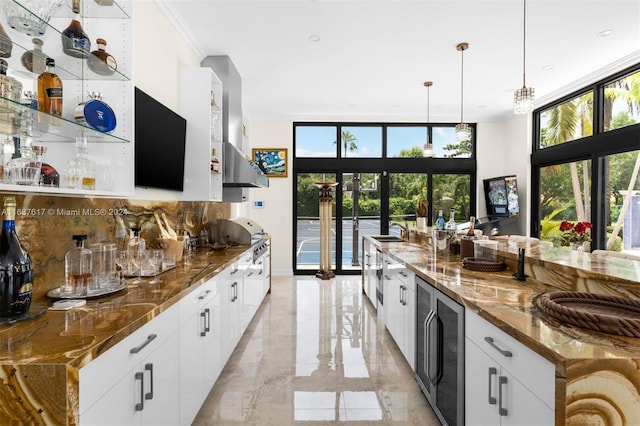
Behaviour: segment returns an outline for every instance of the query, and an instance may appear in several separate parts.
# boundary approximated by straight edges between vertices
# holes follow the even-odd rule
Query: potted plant
[[[559,228],[562,233],[562,246],[569,246],[576,251],[583,251],[586,243],[591,241],[589,229],[593,228],[591,222],[577,222],[576,224],[566,221],[562,221]]]

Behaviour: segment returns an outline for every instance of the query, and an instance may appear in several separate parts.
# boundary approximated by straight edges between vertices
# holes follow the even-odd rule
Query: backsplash
[[[157,201],[120,199],[63,197],[42,195],[16,195],[17,205],[16,230],[21,241],[31,256],[35,269],[34,292],[34,300],[40,299],[50,290],[57,287],[64,276],[64,256],[68,249],[73,246],[72,234],[87,234],[86,245],[98,242],[114,242],[123,247],[131,226],[141,226],[141,235],[147,242],[149,247],[157,247],[159,234],[153,213],[165,213],[168,221],[179,235],[188,230],[190,235],[198,235],[203,227],[208,230],[214,230],[217,219],[230,217],[230,207],[228,203],[210,202]],[[1,197],[14,194],[1,193]],[[209,232],[210,238],[216,232]]]

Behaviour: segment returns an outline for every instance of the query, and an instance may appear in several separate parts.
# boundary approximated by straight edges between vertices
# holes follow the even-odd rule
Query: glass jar
[[[22,83],[6,74],[7,73],[8,63],[4,59],[0,59],[0,96],[7,99],[17,102],[21,102]]]
[[[76,245],[68,251],[65,256],[65,273],[66,287],[61,288],[61,292],[69,296],[81,296],[86,295],[88,287],[92,281],[92,251],[83,246],[88,235],[72,235]]]

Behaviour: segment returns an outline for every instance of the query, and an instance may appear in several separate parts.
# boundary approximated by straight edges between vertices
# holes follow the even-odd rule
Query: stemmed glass
[[[160,272],[161,266],[163,262],[164,258],[164,250],[160,249],[154,249],[148,251],[148,257],[149,263],[153,266],[154,270],[154,278],[148,284],[158,284],[164,282],[157,277]]]
[[[138,277],[130,283],[134,284],[140,284],[146,282],[141,277],[142,272],[142,268],[147,261],[148,257],[147,255],[147,251],[143,244],[138,246],[135,246],[131,253],[131,259],[133,263],[137,268],[138,272]]]
[[[117,281],[116,287],[119,287],[124,276],[131,273],[130,269],[130,257],[128,251],[124,250],[119,250],[116,254],[115,260],[116,264],[120,267],[121,271],[121,280]]]

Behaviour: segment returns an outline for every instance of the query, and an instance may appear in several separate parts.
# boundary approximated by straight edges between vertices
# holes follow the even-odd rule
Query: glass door
[[[342,190],[341,207],[342,216],[341,225],[341,241],[342,251],[341,262],[342,270],[361,270],[362,264],[361,242],[363,236],[380,234],[381,216],[380,196],[381,174],[376,173],[343,172],[341,183]]]

